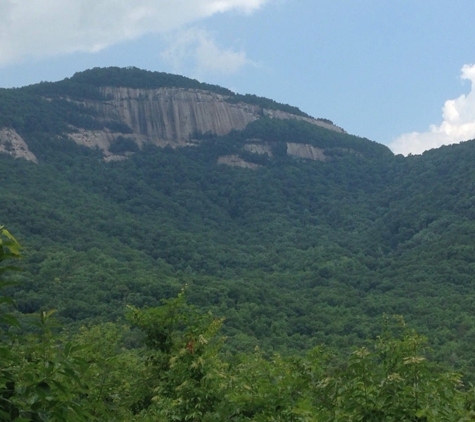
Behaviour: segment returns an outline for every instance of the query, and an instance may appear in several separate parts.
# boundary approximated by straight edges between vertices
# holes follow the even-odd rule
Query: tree
[[[38,329],[36,334],[28,335],[21,334],[20,320],[12,313],[13,300],[2,292],[0,299],[0,322],[4,329],[0,331],[0,420],[21,422],[34,421],[81,421],[90,420],[88,413],[80,405],[80,393],[84,392],[80,376],[86,365],[75,353],[77,348],[69,342],[59,345],[59,340],[52,332],[50,318],[54,311],[42,312],[34,318],[33,324]],[[5,228],[0,227],[0,263],[10,260],[16,260],[22,258],[20,251],[21,247],[17,241]],[[20,269],[10,265],[5,265],[0,268],[0,290],[17,283],[4,279],[5,272]]]
[[[143,399],[136,406],[136,410],[144,417],[162,417],[166,420],[178,420],[201,421],[212,416],[222,400],[226,383],[226,373],[227,365],[222,362],[218,355],[223,340],[217,336],[223,320],[214,318],[209,314],[204,314],[185,302],[184,290],[176,298],[164,301],[163,306],[142,310],[135,308],[130,308],[129,320],[145,333],[145,343],[148,349],[147,356],[149,371],[145,384]]]

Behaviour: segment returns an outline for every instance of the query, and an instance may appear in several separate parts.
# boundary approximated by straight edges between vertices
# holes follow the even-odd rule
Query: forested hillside
[[[103,83],[134,88],[155,88],[162,85],[207,90],[236,97],[224,89],[177,77],[150,74],[142,79],[103,78],[101,71],[89,71],[57,84],[44,83],[20,89],[0,91],[0,127],[16,130],[38,162],[0,154],[0,178],[2,186],[0,221],[23,244],[22,272],[11,277],[20,283],[4,293],[15,299],[17,314],[31,314],[56,309],[55,317],[69,333],[84,342],[108,329],[107,335],[121,337],[128,305],[140,313],[161,304],[163,299],[175,300],[185,286],[186,302],[223,319],[221,332],[227,337],[218,354],[211,353],[213,371],[221,371],[239,351],[246,353],[246,360],[235,367],[247,379],[228,399],[242,406],[233,420],[271,420],[245,418],[245,386],[262,383],[263,390],[269,387],[256,371],[274,352],[290,358],[290,362],[276,360],[282,370],[311,363],[293,360],[322,345],[337,355],[336,362],[345,362],[351,349],[368,345],[385,330],[383,316],[402,315],[408,326],[427,336],[431,347],[422,354],[446,368],[460,371],[466,381],[475,379],[474,338],[475,202],[475,141],[430,151],[420,156],[394,156],[386,146],[303,120],[262,117],[225,135],[196,132],[190,145],[172,149],[128,138],[122,121],[103,120],[67,96],[93,98]],[[120,160],[104,161],[104,150],[78,145],[68,134],[79,127],[105,130],[124,135],[114,140]],[[134,320],[137,327],[125,333],[126,350],[137,359],[135,370],[144,362],[133,352],[143,337],[156,335],[143,320]],[[328,420],[352,420],[330,414],[331,402],[317,404],[307,393],[287,399],[301,410],[319,408]],[[251,96],[241,96],[231,101],[256,101],[262,107],[307,116],[294,108]],[[322,377],[340,366],[334,362],[327,369],[302,369],[290,383],[308,384],[316,371]],[[399,347],[423,343],[408,331]],[[297,145],[314,157],[289,153]],[[230,157],[246,166],[229,165],[221,157]],[[218,412],[223,398],[214,397],[212,407]],[[216,328],[202,325],[192,337]],[[255,393],[262,402],[259,408],[265,413],[265,397]],[[250,357],[258,345],[263,355]],[[377,362],[385,361],[380,355],[370,355]],[[245,376],[245,365],[255,368]],[[409,357],[402,350],[398,358]]]
[[[0,228],[0,262],[7,265],[0,266],[0,356],[0,417],[6,421],[157,421],[268,421],[273,420],[301,422],[364,420],[369,421],[470,421],[475,415],[474,389],[457,374],[448,372],[427,360],[427,344],[425,339],[406,327],[402,317],[385,318],[381,333],[373,343],[357,349],[348,357],[333,353],[322,345],[309,350],[304,354],[283,357],[276,353],[269,355],[256,347],[253,353],[226,354],[223,348],[225,339],[219,333],[223,320],[204,313],[186,303],[183,289],[174,299],[162,300],[161,306],[149,308],[127,307],[127,324],[100,323],[73,333],[67,331],[59,334],[53,310],[40,312],[26,316],[12,314],[10,296],[4,294],[4,288],[12,284],[7,272],[19,269],[7,264],[12,260],[22,259],[21,246],[7,230]]]

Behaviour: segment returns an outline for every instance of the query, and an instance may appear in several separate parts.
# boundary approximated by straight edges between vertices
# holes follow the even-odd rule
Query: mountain
[[[102,150],[106,160],[122,159],[126,152],[144,144],[179,146],[193,145],[196,141],[193,136],[201,134],[225,135],[234,130],[242,130],[250,123],[263,118],[278,119],[291,119],[302,121],[341,133],[345,132],[326,119],[314,119],[294,107],[276,103],[271,100],[250,95],[237,95],[228,90],[179,76],[130,68],[91,69],[75,74],[72,78],[56,83],[43,83],[18,90],[12,98],[10,90],[4,90],[0,97],[2,116],[0,136],[0,151],[36,162],[36,156],[30,152],[20,133],[25,134],[38,131],[56,134],[64,134],[78,144]],[[322,152],[309,148],[302,150],[291,148],[294,153],[307,155],[311,158],[323,157]],[[23,110],[18,110],[18,101],[22,102]]]
[[[227,318],[224,325],[228,350],[251,350],[259,343],[265,350],[292,354],[323,343],[343,351],[380,334],[383,314],[403,314],[408,324],[431,338],[436,358],[473,376],[473,353],[475,286],[474,200],[475,196],[475,141],[430,151],[420,156],[394,156],[386,146],[349,134],[326,119],[314,119],[294,107],[250,95],[237,95],[226,89],[174,75],[131,69],[108,68],[83,71],[66,80],[0,91],[0,178],[2,182],[1,221],[25,246],[24,272],[17,277],[22,284],[12,292],[22,313],[54,308],[71,331],[82,324],[122,318],[126,305],[155,306],[161,299],[175,296],[185,284],[190,302]]]

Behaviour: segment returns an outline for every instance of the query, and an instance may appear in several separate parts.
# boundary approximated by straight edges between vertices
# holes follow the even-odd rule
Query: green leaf
[[[15,327],[20,328],[20,325],[17,319],[17,318],[12,315],[8,314],[3,314],[5,315],[0,316],[0,322],[10,325]]]

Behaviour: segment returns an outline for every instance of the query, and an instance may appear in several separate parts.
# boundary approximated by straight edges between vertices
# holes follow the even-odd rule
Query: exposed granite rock
[[[11,155],[16,158],[21,158],[37,163],[38,161],[36,157],[29,149],[25,142],[18,134],[14,129],[8,128],[2,128],[0,131],[0,153],[5,153]]]
[[[170,146],[174,147],[193,146],[200,142],[192,137],[198,133],[206,134],[225,135],[234,130],[242,130],[250,123],[263,117],[302,120],[338,132],[345,132],[327,120],[309,118],[278,110],[264,109],[259,105],[228,101],[230,96],[202,90],[178,88],[140,89],[121,87],[104,87],[99,89],[106,100],[87,100],[76,102],[93,111],[93,119],[105,128],[98,130],[88,130],[72,127],[72,131],[66,134],[77,143],[92,148],[100,148],[103,152],[105,161],[124,160],[130,153],[117,155],[110,152],[111,144],[120,136],[133,139],[140,148],[148,142],[161,147]],[[30,152],[26,143],[13,129],[5,128],[0,130],[0,152],[37,162],[36,157]],[[315,160],[324,160],[325,156],[321,150],[312,146],[288,143],[287,146],[288,154]],[[256,154],[265,154],[273,158],[272,146],[259,139],[249,139],[243,150]],[[257,168],[256,164],[246,162],[237,156],[221,157],[219,163],[249,168]]]
[[[130,88],[104,87],[100,90],[105,97],[106,101],[87,101],[82,104],[88,107],[94,109],[100,119],[118,121],[130,127],[137,140],[144,142],[150,142],[160,146],[170,145],[175,146],[182,146],[189,145],[190,139],[195,133],[212,133],[218,135],[228,134],[232,130],[242,130],[250,123],[264,116],[280,119],[297,119],[340,132],[345,132],[340,128],[322,120],[299,116],[277,110],[268,110],[252,104],[226,102],[228,96],[202,90],[177,88],[141,89]],[[110,138],[110,134],[105,136]],[[100,143],[96,145],[101,147]]]
[[[68,136],[78,144],[92,148],[100,148],[103,152],[105,162],[114,161],[120,161],[124,160],[129,156],[133,154],[133,152],[126,152],[120,155],[114,154],[109,151],[112,142],[120,136],[124,134],[108,131],[110,130],[99,130],[93,131],[80,129],[78,132],[68,134]],[[127,137],[134,140],[140,148],[144,143],[148,142],[148,138],[146,136],[134,134],[128,134]],[[166,142],[162,142],[157,145],[164,147],[169,143]]]
[[[218,164],[224,164],[229,166],[247,168],[252,169],[256,169],[261,166],[256,164],[248,162],[244,160],[237,155],[225,155],[227,156],[222,156],[218,158]]]
[[[261,140],[247,140],[253,142],[247,143],[244,146],[244,150],[248,151],[255,154],[262,154],[260,155],[266,154],[270,157],[273,157],[272,149],[271,146],[265,143],[259,142]]]
[[[79,131],[74,133],[68,134],[69,137],[74,140],[77,144],[89,147],[90,148],[99,148],[106,152],[108,149],[112,140],[114,139],[114,135],[109,131],[105,130],[95,131],[89,131],[81,129]]]
[[[195,133],[205,133],[209,132],[219,135],[227,134],[232,130],[242,130],[251,122],[259,118],[259,107],[246,104],[232,104],[225,101],[226,97],[212,92],[179,88],[165,88],[148,90],[127,88],[114,88],[107,87],[100,89],[107,99],[103,102],[90,101],[84,104],[97,110],[98,114],[107,119],[117,120],[129,126],[135,134],[147,137],[150,141],[159,145],[174,143],[178,146],[186,145],[191,136]]]
[[[314,160],[317,161],[326,161],[327,159],[324,153],[323,149],[307,144],[293,143],[287,143],[287,154],[290,155],[301,158]]]

